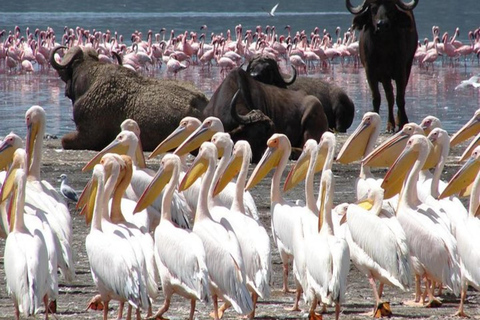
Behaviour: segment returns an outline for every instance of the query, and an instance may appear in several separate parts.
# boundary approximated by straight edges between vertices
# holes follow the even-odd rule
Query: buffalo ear
[[[362,30],[364,26],[370,24],[371,22],[371,17],[370,8],[368,8],[368,9],[354,16],[352,24],[352,28],[355,29]]]

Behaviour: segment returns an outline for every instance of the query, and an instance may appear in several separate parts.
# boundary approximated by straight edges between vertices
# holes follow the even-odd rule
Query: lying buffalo
[[[355,110],[353,102],[348,96],[343,89],[332,83],[327,82],[317,78],[303,77],[296,77],[296,73],[291,81],[285,81],[279,70],[278,64],[275,60],[265,56],[258,55],[251,60],[247,67],[247,71],[252,77],[261,82],[274,85],[283,88],[287,88],[293,90],[303,90],[308,94],[313,95],[319,99],[322,104],[325,114],[328,120],[328,125],[330,129],[340,132],[346,132],[353,122]]]
[[[216,90],[204,111],[204,116],[216,116],[223,122],[225,130],[230,132],[234,141],[242,139],[246,140],[252,145],[253,162],[257,162],[261,157],[266,147],[266,142],[273,132],[285,133],[290,140],[293,147],[302,148],[306,140],[312,138],[318,141],[323,133],[328,129],[328,123],[321,103],[315,96],[308,95],[303,92],[280,88],[257,81],[241,68],[236,68],[230,72],[220,86]]]
[[[120,124],[129,117],[139,124],[141,131],[141,142],[145,150],[152,150],[171,133],[185,116],[191,116],[202,118],[202,111],[209,101],[205,95],[190,83],[172,80],[161,80],[142,76],[133,71],[119,65],[100,62],[96,51],[92,49],[83,49],[79,47],[69,49],[60,63],[55,60],[54,56],[57,51],[66,47],[57,47],[52,51],[50,62],[65,83],[65,95],[72,100],[73,108],[73,117],[77,131],[66,134],[62,139],[62,145],[64,149],[82,149],[101,150],[120,133]]]

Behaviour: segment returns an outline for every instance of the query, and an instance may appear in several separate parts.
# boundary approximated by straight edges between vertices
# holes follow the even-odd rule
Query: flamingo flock
[[[24,73],[48,71],[50,53],[57,45],[92,47],[98,52],[100,60],[106,63],[117,63],[116,54],[120,56],[124,66],[142,72],[154,72],[164,69],[169,76],[176,77],[177,73],[187,68],[218,68],[222,75],[248,61],[255,55],[259,54],[268,56],[285,65],[295,66],[300,73],[314,72],[319,69],[326,68],[335,62],[359,65],[358,41],[355,32],[349,28],[342,34],[340,26],[335,29],[334,34],[316,27],[311,32],[304,30],[293,32],[288,25],[282,28],[286,33],[282,33],[274,26],[258,26],[253,30],[244,30],[241,24],[234,27],[234,33],[230,29],[223,33],[209,33],[206,25],[200,27],[198,31],[186,31],[176,35],[173,29],[168,33],[164,27],[157,34],[150,30],[145,34],[137,30],[129,36],[129,44],[124,36],[112,31],[87,30],[80,27],[72,28],[66,27],[60,35],[51,28],[30,30],[28,26],[24,32],[17,27],[10,31],[0,30],[0,72],[17,73]],[[480,58],[480,28],[466,32],[470,43],[463,43],[458,40],[460,32],[458,27],[451,37],[447,31],[440,37],[440,28],[436,25],[432,29],[432,39],[426,39],[418,45],[415,60],[420,68],[434,68],[434,63],[441,55],[441,60],[452,65],[463,60],[465,65],[469,59],[473,61],[475,56]]]
[[[211,305],[213,318],[220,319],[228,311],[254,318],[259,307],[258,300],[268,300],[273,289],[288,292],[289,259],[293,261],[296,299],[289,312],[300,312],[299,301],[304,297],[309,319],[323,319],[316,309],[323,313],[333,305],[335,320],[340,318],[343,304],[347,303],[347,278],[351,263],[367,277],[373,292],[374,302],[371,311],[375,317],[390,316],[393,312],[389,302],[381,299],[386,286],[415,291],[415,299],[404,303],[420,307],[441,307],[443,289],[461,298],[456,315],[467,316],[464,306],[469,284],[480,291],[480,255],[478,251],[480,174],[480,110],[450,138],[438,118],[427,116],[421,124],[409,123],[403,130],[375,148],[381,122],[378,114],[367,111],[358,127],[335,156],[336,136],[326,131],[319,141],[308,140],[281,187],[284,172],[288,167],[291,145],[285,134],[273,134],[268,141],[264,155],[248,177],[251,155],[250,144],[240,140],[234,144],[218,118],[210,117],[201,122],[187,117],[152,155],[164,154],[157,172],[146,167],[138,139],[139,129],[132,120],[124,121],[121,132],[111,144],[97,154],[84,168],[93,172],[76,204],[90,227],[85,243],[92,279],[98,292],[89,302],[88,309],[103,310],[103,319],[107,319],[110,301],[119,301],[118,318],[122,318],[126,307],[127,317],[161,319],[168,313],[172,297],[177,295],[191,303],[188,319],[194,319],[197,301]],[[25,115],[28,132],[25,143],[13,133],[5,137],[0,148],[0,164],[10,167],[4,174],[0,193],[1,235],[5,240],[4,264],[8,294],[12,297],[15,317],[34,315],[43,309],[47,320],[50,313],[55,313],[58,296],[57,269],[67,282],[75,277],[72,249],[72,222],[64,198],[46,181],[41,179],[42,138],[47,115],[41,106],[32,106]],[[354,191],[355,203],[344,203],[335,188],[334,166],[359,161],[359,175]],[[252,192],[273,169],[270,196],[271,235],[260,221]],[[441,180],[450,149],[475,135],[461,159],[465,162],[449,182]],[[272,246],[271,237],[283,263],[283,287],[272,287]],[[290,202],[284,193],[305,179],[305,203]],[[370,167],[389,167],[384,177],[373,177]],[[152,305],[163,293],[164,305],[155,314]],[[192,162],[187,161],[185,155],[199,146],[199,151]],[[313,181],[317,172],[321,178],[316,198]],[[471,197],[468,210],[457,197]]]

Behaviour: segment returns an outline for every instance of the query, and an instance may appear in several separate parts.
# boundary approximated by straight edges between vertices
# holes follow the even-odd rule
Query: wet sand
[[[74,203],[69,203],[73,222],[73,245],[76,261],[76,280],[72,283],[66,283],[60,278],[60,289],[58,301],[58,313],[50,318],[67,319],[102,319],[102,313],[97,311],[85,311],[88,301],[97,292],[91,276],[85,249],[85,238],[89,231],[84,219],[75,208]],[[59,139],[44,141],[43,162],[41,170],[42,178],[58,188],[60,184],[58,178],[63,172],[68,175],[70,185],[80,193],[91,173],[81,173],[81,169],[92,156],[96,153],[92,151],[80,151],[62,150]],[[418,307],[408,307],[402,302],[413,299],[414,290],[403,292],[396,288],[386,287],[384,291],[384,301],[390,301],[394,318],[435,319],[443,319],[453,316],[460,300],[445,289],[442,297],[444,302],[442,307],[433,309]],[[282,282],[281,263],[276,247],[272,247],[273,280],[271,297],[264,301],[260,300],[257,306],[256,319],[297,319],[306,317],[307,306],[301,301],[302,312],[291,312],[284,309],[291,306],[294,300],[294,293],[284,294],[281,291]],[[372,317],[363,314],[373,309],[373,295],[367,279],[352,264],[348,279],[346,302],[342,307],[341,319],[368,319]],[[354,183],[359,171],[359,162],[349,165],[334,164],[333,170],[336,181],[335,204],[354,201]],[[271,236],[269,206],[270,179],[264,179],[252,192],[260,212],[260,219]],[[12,301],[6,294],[5,277],[2,257],[0,261],[0,319],[14,319],[14,310]],[[171,319],[188,319],[189,303],[175,295],[169,312],[164,315]],[[464,143],[452,149],[442,179],[448,181],[460,166],[456,161],[468,143]],[[471,317],[480,319],[480,295],[475,290],[469,290],[465,310]],[[210,319],[209,314],[213,306],[197,303],[196,319]],[[299,185],[285,195],[288,199],[304,199],[303,185]],[[108,318],[116,318],[118,303],[112,302]],[[238,319],[242,317],[231,310],[224,314],[224,319]],[[346,134],[338,134],[337,139],[337,152],[346,139]],[[159,158],[147,161],[148,166],[154,169],[158,168]],[[155,301],[152,309],[157,310],[163,303],[163,294]],[[323,319],[334,319],[334,309],[329,307]],[[381,177],[385,174],[386,169],[371,170],[376,176]],[[3,255],[5,240],[0,240],[0,255]],[[292,275],[288,278],[290,289],[295,288]],[[318,190],[319,175],[317,176],[315,190]],[[37,319],[43,318],[43,314],[38,314]],[[380,135],[382,140],[390,136]],[[467,204],[466,198],[463,203]]]

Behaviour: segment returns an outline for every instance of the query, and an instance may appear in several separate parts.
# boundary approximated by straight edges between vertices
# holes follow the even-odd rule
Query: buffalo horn
[[[230,106],[231,115],[234,120],[241,124],[247,124],[251,122],[249,118],[245,116],[241,115],[237,112],[236,105],[237,100],[240,92],[240,89],[238,89],[232,98],[232,100]]]
[[[115,57],[118,63],[118,65],[122,66],[123,64],[122,58],[116,51],[112,51],[112,56]]]
[[[291,85],[295,82],[297,74],[296,68],[293,65],[291,66],[293,70],[293,75],[289,78],[291,79],[286,79],[284,80],[286,85]]]
[[[58,63],[55,59],[54,56],[56,52],[60,49],[65,49],[68,47],[62,46],[57,46],[57,47],[53,49],[51,54],[50,57],[50,63],[54,69],[58,70],[67,68],[68,66],[74,58],[76,58],[79,54],[83,54],[83,52],[81,48],[77,46],[78,47],[71,48],[72,52],[66,55],[63,60],[62,63]]]
[[[408,3],[406,3],[401,0],[397,0],[397,6],[406,11],[410,11],[414,9],[417,5],[419,0],[413,0]]]
[[[346,6],[349,11],[353,14],[355,15],[360,13],[364,11],[367,7],[368,5],[367,0],[364,0],[362,4],[356,7],[353,7],[350,0],[346,0]]]

